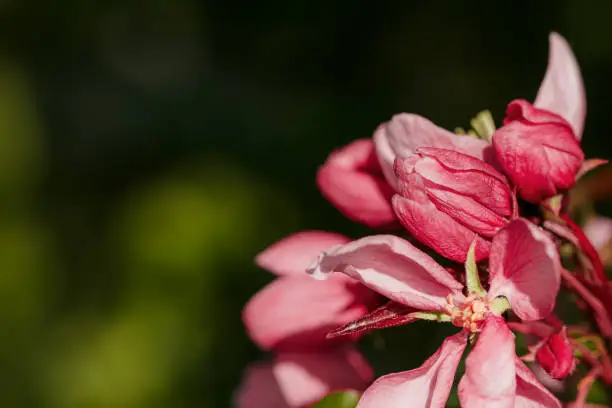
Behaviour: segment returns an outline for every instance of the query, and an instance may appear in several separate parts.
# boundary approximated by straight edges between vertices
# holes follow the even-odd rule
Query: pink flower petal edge
[[[328,348],[338,343],[326,340],[327,333],[336,328],[364,316],[377,298],[374,292],[342,275],[334,276],[326,281],[319,281],[305,275],[298,277],[280,277],[265,287],[251,298],[243,310],[243,320],[249,337],[263,349],[301,350],[319,348]]]
[[[516,389],[515,408],[561,408],[562,406],[559,400],[542,385],[528,367],[521,361],[519,357],[515,357],[515,367],[517,380]]]
[[[548,315],[553,309],[560,284],[561,263],[554,243],[545,231],[525,219],[517,219],[504,228],[493,238],[489,263],[490,277],[490,287],[488,294],[490,299],[500,296],[507,297],[512,306],[513,311],[523,320],[538,320]]]
[[[459,397],[462,407],[479,408],[514,408],[514,404],[516,389],[516,380],[514,362],[516,357],[515,350],[514,336],[503,319],[498,317],[490,317],[485,322],[476,344],[466,359],[466,372],[460,381],[458,389]]]
[[[305,271],[312,259],[321,252],[334,246],[347,243],[350,239],[340,234],[322,231],[302,231],[284,238],[270,246],[260,253],[255,259],[256,264],[262,268],[268,270],[277,275],[305,275]]]
[[[331,392],[347,390],[356,390],[360,391],[366,388],[373,378],[373,371],[358,351],[350,347],[346,347],[323,353],[281,353],[275,357],[272,363],[258,363],[247,369],[242,383],[236,392],[234,398],[234,405],[238,408],[302,408],[315,403]]]
[[[359,139],[340,149],[333,152],[319,170],[317,174],[317,185],[322,193],[339,211],[352,220],[362,223],[372,228],[383,229],[392,229],[398,225],[390,205],[390,199],[393,194],[394,190],[385,180],[374,149],[374,145],[372,139]]]
[[[583,131],[586,113],[586,98],[584,86],[579,66],[570,46],[564,38],[554,31],[549,37],[549,58],[547,70],[533,105],[539,108],[548,110],[565,118],[571,125],[577,139],[581,140]]]
[[[612,219],[607,217],[597,216],[589,219],[585,225],[583,230],[593,246],[597,249],[601,249],[612,240]]]
[[[451,294],[457,298],[462,298],[461,290],[463,286],[446,270],[426,254],[401,238],[390,235],[376,235],[362,238],[345,245],[335,247],[321,254],[309,268],[308,272],[318,279],[324,279],[334,272],[341,272],[379,293],[402,304],[422,310],[441,311],[446,304],[446,297]]]
[[[366,390],[358,404],[357,408],[441,408],[445,407],[454,380],[456,369],[467,344],[467,336],[465,332],[461,332],[453,336],[448,337],[443,343],[441,347],[418,368],[413,370],[385,375],[377,380]]]

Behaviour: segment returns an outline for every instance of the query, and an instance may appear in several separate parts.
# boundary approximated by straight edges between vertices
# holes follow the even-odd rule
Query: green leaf
[[[466,278],[466,283],[468,291],[468,295],[474,293],[482,296],[486,294],[486,292],[483,287],[480,281],[479,274],[477,266],[475,259],[475,254],[476,240],[474,240],[470,246],[468,251],[466,260],[465,264]]]
[[[360,398],[360,394],[355,391],[344,391],[330,394],[325,397],[320,401],[311,408],[355,408]]]
[[[444,313],[436,312],[416,312],[408,314],[410,315],[408,316],[423,320],[443,322],[450,322],[451,318],[448,314]]]

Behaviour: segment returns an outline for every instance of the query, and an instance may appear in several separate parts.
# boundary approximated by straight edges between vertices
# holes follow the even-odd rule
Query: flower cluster
[[[317,183],[324,196],[350,219],[386,233],[353,240],[328,232],[302,232],[278,242],[257,257],[258,264],[280,276],[246,305],[243,318],[250,337],[264,349],[274,351],[273,362],[250,368],[236,397],[239,408],[280,407],[308,407],[332,391],[351,389],[363,391],[358,408],[445,407],[459,363],[468,348],[464,373],[457,386],[461,407],[561,407],[561,401],[544,385],[572,374],[579,363],[590,369],[579,386],[575,406],[584,406],[589,385],[597,378],[612,385],[612,365],[603,339],[612,338],[612,285],[607,279],[599,252],[588,236],[612,237],[612,221],[604,220],[582,230],[569,216],[569,191],[583,174],[606,161],[585,159],[580,144],[586,111],[585,94],[578,64],[567,42],[555,32],[550,37],[550,53],[547,71],[534,103],[521,99],[509,103],[503,125],[496,129],[491,116],[483,112],[472,121],[473,130],[450,132],[415,114],[399,114],[377,128],[372,139],[360,139],[332,153],[317,175]],[[407,324],[419,319],[452,324],[458,328],[423,365],[412,370],[384,375],[370,384],[372,371],[352,345],[365,331]],[[578,306],[593,315],[593,326],[567,326],[553,313],[562,280],[580,299]],[[517,356],[514,331],[524,334],[530,345],[527,355]],[[411,234],[408,240],[392,233],[404,228]],[[524,362],[534,362],[539,369],[537,377]],[[563,260],[572,261],[574,271],[565,270]],[[445,258],[444,268],[436,259]]]

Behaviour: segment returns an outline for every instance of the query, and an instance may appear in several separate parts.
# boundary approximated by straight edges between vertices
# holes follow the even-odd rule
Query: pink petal
[[[373,137],[377,152],[384,174],[391,185],[397,187],[397,179],[393,170],[394,161],[398,157],[409,157],[420,147],[436,147],[456,150],[477,158],[490,160],[492,156],[490,146],[486,141],[469,136],[458,135],[437,126],[426,118],[413,114],[403,113],[394,116],[390,121],[379,126]]]
[[[280,277],[260,291],[248,302],[243,311],[243,318],[248,334],[254,342],[264,349],[302,350],[315,348],[328,347],[334,343],[325,339],[329,331],[365,315],[376,299],[376,294],[365,287],[341,275],[335,276],[326,281],[317,281],[305,275],[298,277]]]
[[[607,217],[597,216],[589,219],[583,229],[586,235],[594,247],[598,249],[602,248],[612,240],[612,219]]]
[[[446,303],[446,296],[452,295],[458,298],[464,297],[461,293],[462,285],[447,271],[426,254],[401,238],[390,235],[378,235],[363,238],[342,246],[335,247],[322,254],[309,269],[309,273],[321,279],[334,272],[341,272],[363,283],[370,288],[395,301],[420,310],[437,311],[443,310]]]
[[[516,388],[516,395],[514,408],[561,408],[562,406],[558,399],[547,390],[537,379],[534,375],[520,359],[521,358],[515,357],[516,377],[517,381]]]
[[[272,364],[266,363],[256,363],[247,368],[245,371],[244,377],[241,384],[236,391],[234,396],[235,400],[233,405],[237,408],[267,408],[271,407],[280,408],[291,408],[282,393],[278,383],[275,377]]]
[[[346,390],[362,390],[366,388],[373,378],[372,370],[360,354],[352,348],[347,347],[332,351],[317,353],[280,353],[271,364],[257,364],[247,370],[243,382],[236,393],[235,400],[237,408],[300,408],[308,406],[318,401],[330,392]]]
[[[366,390],[356,408],[441,408],[445,407],[453,382],[458,364],[467,344],[465,331],[455,335],[447,338],[439,349],[420,367],[410,371],[390,374],[382,377],[377,380]]]
[[[309,264],[319,253],[336,245],[344,244],[351,241],[350,239],[342,235],[334,233],[321,231],[302,231],[287,237],[275,243],[267,248],[255,258],[256,264],[262,268],[268,270],[277,275],[305,275],[305,271]]]
[[[553,32],[549,37],[549,60],[546,73],[538,91],[534,106],[551,111],[565,118],[571,125],[577,139],[581,140],[586,113],[586,99],[584,86],[579,66],[569,44],[561,35]]]
[[[485,322],[476,344],[466,359],[466,371],[459,384],[458,392],[461,406],[473,408],[513,408],[516,388],[516,381],[514,363],[516,357],[515,350],[514,336],[502,318],[496,317],[490,317]]]
[[[394,196],[392,201],[393,207],[398,217],[407,230],[417,239],[433,249],[442,256],[457,262],[464,262],[469,248],[473,240],[477,240],[476,257],[478,261],[488,258],[490,247],[490,243],[448,215],[438,210],[425,193],[414,189],[404,197],[398,195]]]
[[[369,313],[357,320],[350,322],[345,325],[335,329],[328,333],[327,338],[332,338],[366,332],[377,329],[381,329],[409,324],[419,319],[410,315],[418,310],[393,301],[389,301],[384,305]]]
[[[353,142],[347,146],[332,153],[317,174],[317,183],[323,195],[348,218],[374,228],[391,228],[398,225],[390,205],[390,199],[394,191],[385,179],[377,159],[372,140],[368,139],[362,139]]]
[[[517,219],[504,228],[493,238],[489,263],[490,279],[489,299],[499,296],[504,296],[508,298],[514,312],[523,320],[538,320],[548,315],[554,307],[560,284],[561,263],[554,243],[551,239],[543,230],[524,219]]]

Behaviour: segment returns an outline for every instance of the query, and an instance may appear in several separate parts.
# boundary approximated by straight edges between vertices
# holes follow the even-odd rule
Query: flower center
[[[451,322],[456,326],[464,328],[473,333],[479,332],[482,324],[486,316],[490,311],[488,302],[484,297],[473,294],[468,296],[465,302],[459,306],[455,304],[451,294],[447,298],[446,312],[451,318]]]

